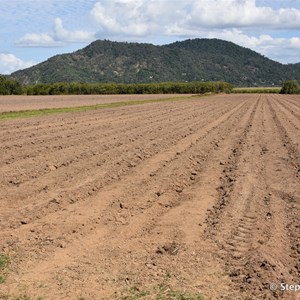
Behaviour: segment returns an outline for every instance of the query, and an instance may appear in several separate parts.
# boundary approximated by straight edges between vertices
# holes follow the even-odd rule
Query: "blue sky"
[[[169,0],[25,0],[0,0],[0,73],[8,74],[16,70],[25,68],[45,60],[53,55],[70,52],[82,48],[97,39],[106,39],[118,41],[128,41],[164,44],[179,40],[191,38],[218,38],[228,40],[252,49],[274,60],[284,63],[291,63],[300,62],[300,0],[287,1],[273,0],[187,0],[183,1]]]

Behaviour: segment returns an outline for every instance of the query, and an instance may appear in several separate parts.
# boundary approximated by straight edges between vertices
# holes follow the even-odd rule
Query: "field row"
[[[21,294],[49,299],[121,299],[143,293],[155,294],[159,285],[183,295],[185,291],[212,299],[297,299],[295,294],[269,290],[269,284],[283,282],[296,283],[299,276],[299,214],[300,196],[299,192],[300,150],[299,140],[300,120],[300,103],[294,95],[223,95],[179,101],[148,104],[0,122],[0,144],[2,157],[0,163],[0,250],[12,259],[2,287],[5,295],[17,296]]]

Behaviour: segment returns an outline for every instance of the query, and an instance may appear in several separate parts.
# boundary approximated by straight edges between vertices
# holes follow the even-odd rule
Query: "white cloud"
[[[108,32],[112,34],[124,34],[130,36],[144,36],[150,34],[150,30],[151,24],[153,20],[143,13],[144,0],[115,0],[117,1],[103,2],[97,2],[91,12],[93,18],[100,26],[102,31]]]
[[[40,33],[42,34],[29,33],[27,34],[26,34],[21,38],[17,41],[16,45],[22,47],[56,47],[65,45],[61,41],[55,40],[52,34]]]
[[[296,1],[285,2],[285,8],[281,8],[278,0],[274,6],[274,1],[234,0],[129,0],[79,0],[86,8],[91,6],[90,17],[94,22],[95,28],[94,32],[67,29],[60,18],[55,18],[53,28],[50,32],[38,33],[27,33],[15,43],[22,47],[61,47],[70,43],[85,42],[90,42],[97,37],[118,40],[131,40],[147,42],[154,40],[158,41],[188,38],[219,38],[231,41],[250,48],[271,58],[283,62],[300,61],[300,48],[298,34],[300,30],[300,9],[293,6]],[[283,37],[288,30],[290,35],[294,32],[294,37]],[[69,3],[65,7],[71,8],[72,0],[64,0]],[[51,0],[51,6],[54,10],[56,1]],[[272,36],[276,31],[276,37]],[[88,6],[86,1],[90,2]]]
[[[246,27],[259,28],[262,26],[265,28],[290,29],[300,29],[300,10],[292,8],[284,8],[276,10],[270,7],[262,6],[257,6],[256,1],[254,0],[212,0],[198,1],[194,0],[192,4],[192,8],[189,22],[185,25],[194,27],[197,26],[225,28],[237,27],[242,28]]]
[[[34,62],[32,61],[24,61],[16,57],[15,55],[11,54],[0,53],[0,74],[9,74],[17,70],[27,68],[37,63]]]
[[[78,31],[69,31],[64,28],[62,20],[60,18],[56,18],[54,22],[54,29],[53,36],[54,40],[67,43],[84,42],[90,41],[94,39],[94,34],[90,32],[86,31],[76,30]]]
[[[159,37],[162,41],[165,37],[180,38],[218,38],[228,40],[249,48],[274,59],[284,62],[299,61],[300,46],[298,37],[290,38],[275,38],[265,32],[283,32],[283,30],[300,30],[300,9],[292,8],[281,8],[275,9],[269,6],[259,6],[255,0],[193,0],[177,1],[167,0],[163,1],[157,0],[102,0],[95,4],[91,12],[92,17],[100,27],[97,37],[103,38],[113,38],[119,40],[133,39],[143,41]]]
[[[272,7],[262,6],[258,6],[255,0],[193,0],[177,1],[167,0],[163,1],[159,0],[113,0],[107,1],[103,0],[96,3],[91,11],[91,15],[96,22],[101,26],[102,31],[113,34],[125,34],[131,36],[141,36],[153,33],[157,33],[163,30],[167,33],[177,25],[179,35],[188,30],[196,31],[205,28],[255,28],[261,30],[262,25],[264,29],[300,29],[300,9],[290,8],[273,9]]]
[[[86,31],[69,31],[64,28],[62,20],[60,18],[56,18],[54,21],[53,31],[48,33],[39,33],[41,34],[33,33],[27,33],[21,38],[17,41],[16,45],[22,47],[58,47],[66,45],[68,43],[89,42],[96,38],[94,38],[94,34],[90,32]]]

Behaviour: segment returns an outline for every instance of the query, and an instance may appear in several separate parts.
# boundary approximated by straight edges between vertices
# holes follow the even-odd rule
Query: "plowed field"
[[[86,105],[92,105],[108,103],[112,103],[126,101],[160,99],[176,97],[182,97],[182,95],[176,94],[146,94],[142,95],[86,95],[82,96],[74,95],[56,96],[58,95],[48,96],[0,96],[0,112],[18,111],[25,110],[42,109],[53,108],[76,107]]]
[[[238,299],[300,299],[300,291],[282,291],[280,283],[300,285],[300,96],[246,95],[223,95],[105,109],[85,112],[61,114],[0,122],[0,253],[10,258],[8,266],[1,271],[4,283],[0,283],[0,299],[14,299],[24,294],[33,299],[133,299]],[[277,284],[277,290],[270,290],[271,283]]]

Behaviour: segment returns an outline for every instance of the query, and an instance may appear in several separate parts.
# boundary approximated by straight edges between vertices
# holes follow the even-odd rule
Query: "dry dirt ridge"
[[[164,293],[166,299],[201,299],[197,298],[178,298],[180,294],[203,295],[204,299],[300,299],[300,292],[270,290],[270,283],[300,284],[300,191],[299,187],[300,165],[300,96],[264,95],[221,95],[183,101],[156,103],[0,122],[0,159],[0,253],[10,258],[10,264],[1,272],[5,282],[0,284],[0,300],[26,295],[31,299],[128,299],[155,299],[155,293]],[[169,289],[157,292],[163,286]]]

